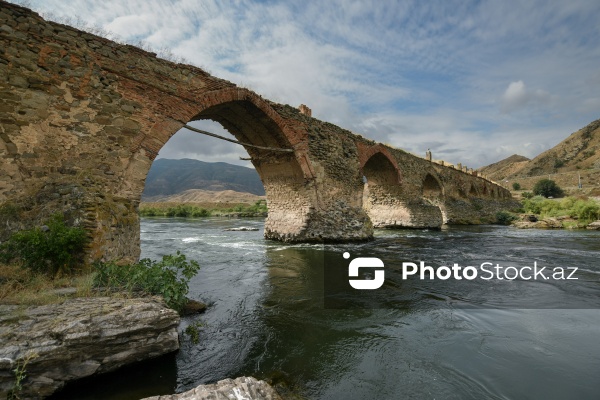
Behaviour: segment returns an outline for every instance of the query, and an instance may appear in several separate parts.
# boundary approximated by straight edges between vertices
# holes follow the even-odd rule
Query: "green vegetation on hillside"
[[[194,218],[198,217],[238,215],[257,216],[266,215],[267,211],[266,201],[260,200],[251,205],[249,204],[239,204],[231,206],[224,206],[211,208],[190,204],[177,204],[163,203],[141,204],[139,208],[139,215],[149,217],[156,216]]]
[[[588,223],[600,219],[600,205],[597,201],[590,199],[583,199],[572,197],[568,197],[560,200],[546,199],[540,195],[529,199],[525,199],[522,203],[525,212],[539,215],[543,218],[552,217],[568,217],[578,219],[580,223]]]

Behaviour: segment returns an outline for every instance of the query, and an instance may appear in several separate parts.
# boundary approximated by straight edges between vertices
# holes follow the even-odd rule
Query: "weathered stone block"
[[[5,399],[15,380],[11,370],[18,364],[27,360],[27,375],[20,393],[21,398],[40,399],[48,396],[63,386],[66,382],[92,375],[111,371],[128,364],[162,355],[177,350],[179,346],[177,328],[180,316],[158,299],[122,299],[97,297],[72,299],[58,304],[21,309],[16,306],[0,305],[0,396]]]

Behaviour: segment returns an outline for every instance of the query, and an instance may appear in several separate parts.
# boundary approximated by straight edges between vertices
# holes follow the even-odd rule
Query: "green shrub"
[[[69,227],[65,225],[64,219],[61,214],[55,214],[47,221],[43,227],[39,227],[14,233],[7,241],[0,246],[0,259],[5,262],[19,260],[25,267],[37,272],[53,275],[60,273],[71,273],[81,258],[87,238],[85,230],[78,227]]]
[[[187,301],[186,296],[188,292],[190,279],[197,274],[200,268],[198,263],[193,260],[187,261],[185,256],[178,251],[176,255],[164,255],[161,261],[155,261],[148,259],[143,259],[135,264],[120,266],[113,263],[101,263],[96,265],[97,272],[93,285],[100,288],[107,288],[127,291],[131,293],[139,292],[162,296],[169,307],[180,311]]]
[[[564,160],[560,159],[556,159],[554,162],[554,168],[561,168],[565,164]]]
[[[157,209],[153,208],[146,208],[144,209],[140,209],[139,213],[143,216],[155,216],[160,215],[159,211]]]
[[[504,225],[508,225],[517,218],[517,217],[510,213],[505,211],[500,211],[496,213],[496,223],[499,224]]]
[[[516,191],[521,189],[521,185],[517,182],[515,182],[512,184],[513,190],[515,190]]]
[[[548,179],[541,179],[534,185],[533,192],[536,195],[547,197],[545,198],[552,197],[561,197],[563,194],[563,190],[557,185],[555,181]]]
[[[191,213],[191,216],[194,217],[206,217],[210,216],[210,212],[206,209],[202,208],[194,208]]]
[[[579,200],[575,203],[574,207],[576,215],[580,220],[593,221],[600,219],[600,206],[596,203],[590,200],[586,201]]]
[[[533,198],[534,196],[534,194],[530,192],[525,192],[521,193],[522,198],[527,199]]]

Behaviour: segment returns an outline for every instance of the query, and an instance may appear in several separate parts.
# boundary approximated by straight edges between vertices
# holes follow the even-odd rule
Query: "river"
[[[190,297],[210,304],[207,313],[182,319],[181,331],[191,324],[201,323],[199,343],[195,344],[184,334],[180,352],[73,386],[61,398],[130,400],[152,395],[179,392],[228,377],[248,375],[269,380],[285,392],[311,399],[599,399],[600,391],[600,232],[555,230],[518,230],[510,227],[492,226],[447,227],[441,230],[377,230],[374,241],[356,244],[285,244],[263,240],[264,220],[211,218],[194,219],[143,218],[141,224],[142,256],[156,259],[179,250],[201,264],[201,272],[190,282]],[[511,266],[577,267],[576,280],[473,280],[421,281],[416,275],[405,281],[401,280],[402,261],[425,262],[432,266],[459,264],[479,266],[482,262]],[[323,269],[346,271],[351,260],[343,258],[344,251],[352,257],[378,257],[385,263],[386,282],[381,291],[369,291],[369,296],[357,300],[342,293],[345,303],[324,303],[324,294],[332,294]],[[259,231],[237,232],[223,229],[242,226],[257,227]]]

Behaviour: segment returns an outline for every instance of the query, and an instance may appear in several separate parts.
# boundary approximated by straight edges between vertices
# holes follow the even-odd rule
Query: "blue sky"
[[[274,101],[293,105],[306,104],[312,109],[314,117],[331,122],[367,137],[422,155],[430,147],[435,158],[478,168],[515,153],[532,157],[551,147],[600,116],[600,0],[466,1],[352,1],[144,0],[115,1],[53,0],[29,1],[30,8],[53,18],[78,18],[88,25],[95,25],[126,42],[144,41],[155,49],[168,48],[175,54],[219,77],[249,88]],[[160,153],[161,157],[231,162],[244,165],[238,158],[246,154],[242,147],[182,131],[173,137]],[[201,127],[217,132],[223,132],[217,123],[207,122]]]

